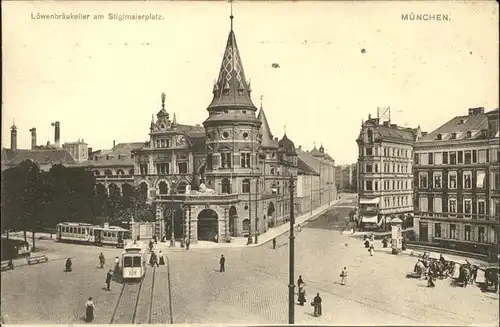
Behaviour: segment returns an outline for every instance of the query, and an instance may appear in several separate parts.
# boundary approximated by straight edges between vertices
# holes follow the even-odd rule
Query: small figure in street
[[[402,251],[406,251],[406,242],[404,236],[401,241],[402,243]]]
[[[158,255],[159,259],[159,265],[165,265],[164,257],[163,256],[162,251],[160,251]]]
[[[152,240],[150,240],[149,243],[149,249],[151,253],[153,250],[154,245]]]
[[[300,274],[297,282],[297,285],[299,285],[303,283],[304,283],[304,282],[301,275]]]
[[[311,304],[314,308],[314,316],[317,317],[322,315],[322,300],[318,292],[317,294],[314,298],[313,302]]]
[[[190,243],[190,239],[188,238],[186,241],[186,250],[189,250]]]
[[[388,240],[387,236],[384,236],[383,241],[382,239],[383,248],[387,248],[388,244]]]
[[[427,287],[435,287],[434,278],[432,275],[432,274],[429,273],[428,276],[428,280]]]
[[[113,272],[110,268],[109,271],[107,273],[105,282],[107,287],[107,291],[110,291],[110,284],[112,280],[113,274]]]
[[[369,248],[370,246],[370,242],[368,238],[367,237],[364,241],[364,244],[365,248]]]
[[[9,269],[13,270],[14,268],[13,262],[12,259],[8,261],[8,265]]]
[[[300,225],[300,223],[297,227],[297,231],[300,233],[302,230],[302,229]]]
[[[136,239],[138,241],[140,241],[140,236],[138,235]]]
[[[370,257],[371,256],[375,255],[374,254],[374,247],[372,243],[369,248]]]
[[[116,257],[115,260],[115,273],[118,273],[119,271],[119,266],[120,262],[119,257]]]
[[[99,255],[100,268],[104,268],[103,267],[105,263],[105,258],[102,252]]]
[[[225,272],[225,258],[223,254],[222,254],[219,262],[220,266],[220,272]]]
[[[446,263],[446,261],[443,255],[444,254],[440,254],[439,262],[440,261],[442,263]]]
[[[70,258],[67,258],[66,262],[65,263],[65,272],[71,272],[72,270],[72,262]]]
[[[153,236],[154,245],[155,244],[157,244],[157,237],[155,233]]]
[[[341,279],[341,285],[345,285],[346,284],[347,276],[347,271],[346,267],[344,267],[340,275]]]
[[[94,312],[96,309],[94,304],[92,301],[92,297],[89,297],[88,301],[85,304],[85,310],[86,312],[85,321],[88,323],[92,322],[94,318]]]
[[[272,242],[273,246],[273,249],[276,249],[276,238],[273,238]]]
[[[158,260],[157,256],[155,252],[151,252],[150,261],[150,263],[151,267],[156,266],[154,265],[159,266]]]
[[[306,294],[306,284],[303,282],[298,284],[298,301],[300,306],[304,306],[304,303],[307,301],[305,296]]]
[[[374,242],[375,238],[374,234],[372,233],[371,232],[370,241],[373,242]]]

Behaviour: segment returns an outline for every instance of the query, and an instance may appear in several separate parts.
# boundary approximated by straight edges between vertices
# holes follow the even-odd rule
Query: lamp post
[[[185,247],[185,239],[186,235],[185,222],[187,217],[186,212],[187,206],[185,205],[183,206],[182,215],[182,234],[180,247],[183,248]]]
[[[290,218],[289,251],[289,324],[294,324],[294,305],[295,307],[294,298],[294,245],[294,223],[295,219],[294,214],[294,178],[293,174],[290,178],[289,188],[290,192]]]
[[[174,230],[175,216],[175,209],[173,206],[173,201],[174,189],[172,185],[171,192],[170,191],[171,195],[171,234],[170,247],[175,247],[175,234]]]
[[[258,186],[258,177],[255,182],[255,198],[256,202],[255,209],[255,229],[254,233],[255,235],[255,239],[254,243],[257,244],[258,244],[258,236],[259,232],[258,223],[259,218],[258,217],[258,194],[257,190]]]

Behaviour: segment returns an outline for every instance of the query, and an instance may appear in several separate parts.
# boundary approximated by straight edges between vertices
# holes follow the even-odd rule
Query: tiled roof
[[[311,156],[316,157],[322,157],[325,155],[322,153],[314,146],[314,148],[310,151],[308,152]]]
[[[488,129],[488,119],[485,113],[478,113],[465,116],[456,116],[438,128],[419,139],[418,143],[425,142],[438,141],[438,135],[440,135],[441,140],[446,141],[452,139],[452,134],[456,132],[455,139],[459,140],[468,139],[483,139],[487,137],[480,131]],[[470,132],[470,137],[468,137],[467,132]]]
[[[299,169],[301,169],[305,170],[304,165],[308,167],[306,171],[313,171],[311,172],[319,176],[319,172],[320,160],[314,157],[308,153],[302,150],[298,149],[296,149],[296,150],[298,157],[298,161]]]
[[[257,119],[261,121],[260,131],[262,135],[262,139],[261,144],[263,148],[274,148],[274,149],[278,148],[278,144],[277,143],[274,139],[269,126],[263,107],[261,106]]]
[[[399,127],[400,126],[394,127],[379,125],[374,128],[374,139],[378,138],[385,139],[389,138],[396,139],[411,141],[415,140],[416,134],[416,129]]]
[[[298,167],[299,173],[301,173],[307,175],[319,175],[317,172],[301,159],[299,155],[298,159],[297,164],[298,162]]]
[[[297,154],[295,146],[293,142],[288,138],[286,134],[285,134],[282,139],[278,142],[279,149],[281,149],[285,150],[285,153],[291,155],[296,156]]]
[[[20,149],[18,150],[4,149],[2,155],[2,161],[6,166],[17,165],[25,160],[32,160],[40,165],[55,164],[60,164],[68,165],[75,164],[75,161],[69,151],[63,148],[57,149],[35,150]]]
[[[247,108],[253,110],[257,110],[252,101],[250,95],[251,90],[246,80],[241,58],[238,49],[234,32],[231,28],[228,38],[218,78],[214,86],[213,93],[213,98],[207,110],[224,107],[235,108]]]

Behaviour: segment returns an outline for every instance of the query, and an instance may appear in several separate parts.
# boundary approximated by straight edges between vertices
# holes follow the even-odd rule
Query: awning
[[[375,198],[360,198],[360,204],[379,204],[379,197]]]
[[[377,215],[372,215],[374,216],[363,216],[362,218],[362,222],[365,223],[375,223],[375,225],[378,221],[378,219]]]

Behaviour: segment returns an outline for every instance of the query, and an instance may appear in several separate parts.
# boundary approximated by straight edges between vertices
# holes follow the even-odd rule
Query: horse
[[[484,274],[485,278],[485,282],[484,285],[487,290],[490,286],[494,286],[495,292],[497,292],[499,288],[499,269],[497,268],[487,268]]]
[[[470,268],[468,264],[462,264],[460,268],[460,274],[457,281],[462,283],[462,286],[465,288],[468,284],[470,280],[471,272]]]

